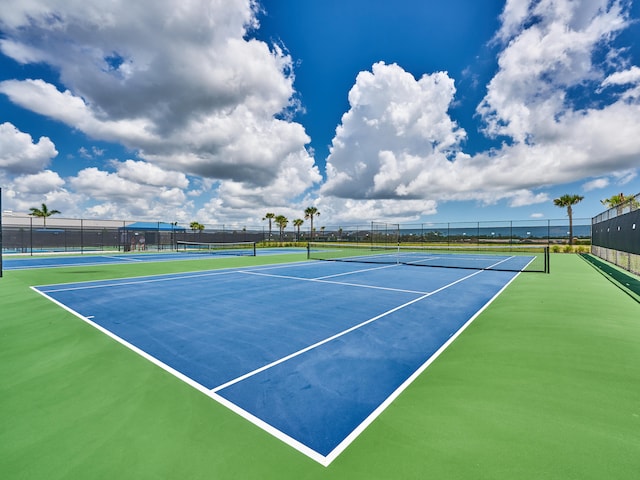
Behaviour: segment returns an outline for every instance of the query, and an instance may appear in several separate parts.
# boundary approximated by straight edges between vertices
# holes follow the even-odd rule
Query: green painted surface
[[[0,473],[7,479],[351,479],[636,479],[640,465],[640,305],[576,255],[551,255],[552,274],[522,274],[373,424],[328,467],[321,466],[32,291],[30,285],[134,276],[302,259],[304,255],[285,256],[6,272],[0,283]]]

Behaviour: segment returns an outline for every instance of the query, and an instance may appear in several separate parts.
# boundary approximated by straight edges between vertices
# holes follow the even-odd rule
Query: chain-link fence
[[[526,243],[560,245],[569,243],[570,231],[568,219],[556,220],[519,220],[501,221],[399,224],[369,222],[357,225],[338,225],[320,226],[311,232],[306,224],[299,228],[291,225],[281,231],[277,225],[244,226],[240,225],[213,225],[201,230],[193,230],[175,223],[157,222],[141,222],[112,220],[76,219],[56,217],[42,218],[4,213],[2,227],[3,253],[24,253],[69,252],[86,253],[102,251],[174,250],[177,241],[190,241],[218,243],[251,241],[269,245],[278,245],[309,241],[401,244],[493,244]],[[591,236],[591,219],[573,219],[573,244],[589,244]]]
[[[398,243],[405,244],[501,244],[524,243],[554,244],[559,245],[568,244],[571,236],[571,229],[567,218],[562,220],[523,220],[475,222],[428,223],[412,224],[374,223],[354,226],[322,227],[313,233],[313,241],[394,244]],[[591,236],[591,219],[573,219],[573,234],[572,243],[589,245]],[[302,234],[302,240],[310,239],[311,235],[308,231]]]
[[[2,220],[2,249],[4,253],[29,253],[66,252],[87,253],[99,251],[115,251],[168,250],[175,249],[176,241],[225,242],[252,241],[259,242],[265,241],[265,233],[262,228],[252,229],[231,226],[201,230],[192,230],[174,223],[160,222],[142,222],[110,220],[76,219],[53,217],[45,219],[22,215],[4,214]]]

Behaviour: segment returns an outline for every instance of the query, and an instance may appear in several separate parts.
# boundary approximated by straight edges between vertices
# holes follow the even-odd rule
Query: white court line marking
[[[452,266],[458,268],[454,265],[456,260],[460,260],[478,262],[486,262],[488,258],[472,257],[464,257],[464,258],[449,256],[451,257],[443,256],[431,256],[420,259],[415,259],[411,261],[407,261],[403,262],[409,265],[417,264],[418,266],[422,262],[438,261],[441,260],[453,261]],[[477,268],[490,269],[498,265],[494,264],[488,267],[476,267],[468,266],[470,267],[460,266],[459,268]],[[512,259],[517,257],[511,256],[502,259],[498,264],[505,262]]]
[[[325,467],[329,466],[368,425],[405,389],[409,386],[462,331],[516,278],[517,273],[495,296],[470,319],[433,355],[390,396],[338,445],[332,452],[324,456],[239,407],[216,393],[224,387],[249,377],[319,346],[348,332],[343,332],[332,337],[263,367],[213,389],[207,388],[103,327],[51,297],[34,286],[30,287],[38,293],[128,348],[214,400],[285,443]],[[474,276],[486,271],[479,270],[450,284],[428,293],[393,310],[400,309]],[[393,312],[388,311],[348,330],[354,330]],[[223,270],[212,270],[209,274],[224,273],[243,273],[243,270]],[[315,263],[303,261],[286,264],[277,264],[284,267]],[[184,278],[189,276],[177,276],[159,280],[166,280]]]
[[[217,394],[213,392],[208,388],[199,383],[119,336],[90,319],[95,316],[86,317],[50,296],[32,286],[30,288],[52,302],[98,330],[122,345],[194,388],[220,404],[228,408],[233,412],[262,429],[276,438],[320,464],[326,467],[325,461],[325,457],[300,442],[294,438],[289,436],[257,417],[244,410],[238,406]]]
[[[246,273],[245,269],[219,269],[215,270],[210,270],[202,272],[192,272],[169,276],[171,274],[160,274],[152,276],[147,276],[135,278],[129,280],[127,277],[119,279],[114,279],[109,283],[105,283],[90,285],[85,284],[94,282],[83,282],[79,285],[75,282],[65,285],[76,285],[76,286],[54,289],[48,289],[47,285],[35,287],[45,289],[47,292],[56,292],[109,287],[113,287],[123,285],[134,285],[159,282],[203,277],[241,273]],[[311,262],[304,261],[302,262],[294,262],[290,264],[279,264],[267,267],[263,269],[292,267]],[[64,285],[66,284],[58,284],[52,286]]]
[[[389,268],[393,268],[397,267],[397,264],[391,264],[387,265],[357,270],[352,271],[329,275],[321,277],[315,277],[316,280],[323,280],[329,278],[334,278],[336,277],[350,275],[363,272],[372,271]]]
[[[35,288],[41,288],[46,289],[46,293],[53,293],[57,292],[81,290],[93,289],[125,285],[136,285],[148,283],[152,283],[184,279],[230,274],[237,273],[236,271],[209,271],[211,272],[188,275],[174,276],[163,278],[155,278],[143,277],[143,280],[119,281],[108,283],[93,285],[82,285],[53,289],[48,289],[47,286],[37,287]]]
[[[381,413],[434,361],[487,306],[520,274],[518,273],[479,310],[420,367],[406,380],[336,447],[328,455],[324,456],[297,441],[263,421],[255,422],[255,417],[229,401],[224,404],[234,406],[233,410],[245,418],[317,462],[326,467],[330,465]],[[234,379],[210,390],[211,394],[220,399],[218,392],[230,386],[276,366],[336,339],[401,309],[420,301],[463,281],[485,272],[487,270],[479,270],[466,276],[399,306],[323,340]],[[503,260],[491,266],[495,266],[507,260]]]
[[[362,327],[378,320],[406,307],[422,300],[446,289],[483,272],[484,271],[480,270],[459,279],[435,290],[431,292],[425,293],[414,299],[399,306],[393,308],[383,313],[342,331],[334,335],[268,364],[227,382],[210,390],[213,392],[217,392],[223,389],[282,363],[345,335]]]
[[[19,266],[5,266],[4,269],[7,270],[24,270],[37,269],[60,268],[89,267],[98,266],[115,265],[117,262],[101,262],[81,263],[78,262],[74,263],[60,263],[42,264]],[[29,260],[24,260],[25,263],[30,262]]]
[[[94,266],[106,266],[119,264],[123,264],[128,262],[159,263],[171,261],[191,261],[200,260],[204,257],[200,255],[179,254],[161,253],[148,253],[146,258],[140,259],[125,258],[125,254],[118,256],[99,255],[90,253],[84,255],[91,255],[104,258],[110,258],[119,261],[115,262],[85,263],[78,262],[64,263],[16,266],[4,266],[5,270],[45,269],[52,268],[68,268]],[[25,263],[31,263],[30,259],[24,259]],[[291,262],[294,263],[302,263],[300,262]],[[212,256],[209,258],[215,258]]]
[[[103,255],[100,257],[108,259],[114,259],[119,261],[123,261],[123,263],[128,262],[142,262],[146,261],[146,260],[135,258],[127,257],[121,256],[123,257],[117,256],[111,256]]]
[[[314,265],[318,268],[325,265],[330,265],[326,262],[320,262],[313,260],[304,260],[302,261],[285,263],[283,264],[278,264],[259,266],[247,267],[240,269],[236,269],[236,271],[258,271],[279,269],[296,267],[301,266],[307,266]]]
[[[316,279],[318,278],[308,278],[291,276],[279,275],[248,271],[243,271],[241,272],[237,272],[243,274],[268,277],[274,278],[287,279],[305,282],[311,282],[322,283],[363,288],[389,291],[416,294],[421,295],[425,293],[424,291],[417,291],[402,289],[369,285],[335,281]]]
[[[104,284],[104,286],[116,286],[120,284],[125,284],[125,280],[129,284],[137,284],[158,279],[163,280],[178,280],[184,278],[189,278],[194,276],[223,274],[232,273],[237,273],[249,268],[256,268],[254,267],[241,267],[239,268],[225,268],[205,270],[198,272],[188,272],[172,274],[160,274],[129,277],[123,277],[107,280],[103,280],[79,282],[70,282],[47,285],[38,285],[34,287],[40,289],[45,289],[49,287],[56,287],[66,285],[75,285],[79,287],[84,285],[88,288],[95,288],[102,285],[85,285],[91,283],[95,283],[107,281],[118,282],[111,284]],[[275,264],[269,267],[275,268],[279,268],[293,267],[301,265],[315,263],[306,261],[292,262],[284,264]],[[101,266],[106,264],[99,263],[97,264],[79,264],[76,266]],[[46,290],[49,291],[59,291],[57,290]],[[62,265],[66,267],[70,265]]]
[[[490,299],[470,318],[435,352],[411,375],[383,402],[359,425],[339,444],[330,453],[325,456],[323,465],[327,466],[341,454],[371,423],[407,388],[429,367],[474,320],[518,277],[521,272],[515,272],[513,277]],[[481,270],[476,273],[482,273],[487,270]]]

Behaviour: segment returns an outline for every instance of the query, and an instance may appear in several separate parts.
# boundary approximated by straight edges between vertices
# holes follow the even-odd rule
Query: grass
[[[640,463],[640,305],[576,255],[551,255],[552,274],[522,274],[329,468],[320,466],[32,291],[30,285],[133,276],[304,259],[299,255],[41,270],[8,271],[0,281],[0,466],[3,478],[20,479],[114,478],[157,479],[185,478],[194,479],[424,479],[569,479],[636,478]]]

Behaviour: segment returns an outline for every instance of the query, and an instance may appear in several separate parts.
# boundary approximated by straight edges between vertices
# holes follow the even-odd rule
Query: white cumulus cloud
[[[33,142],[33,138],[27,133],[22,132],[9,122],[0,124],[0,170],[4,170],[15,174],[26,173],[35,173],[45,168],[58,153],[52,141],[47,137],[40,137],[36,143]]]
[[[36,140],[9,123],[0,124],[0,169],[11,207],[23,207],[38,197],[61,200],[67,212],[83,207],[96,216],[187,218],[194,212],[206,220],[249,222],[272,210],[294,216],[312,203],[337,222],[377,219],[413,220],[436,213],[439,201],[475,200],[487,206],[501,201],[515,208],[549,201],[550,186],[579,181],[585,190],[603,188],[606,182],[623,185],[637,176],[640,153],[640,71],[612,41],[630,24],[628,0],[507,0],[491,45],[497,52],[497,68],[476,111],[482,130],[494,147],[480,152],[465,151],[467,133],[455,117],[456,83],[448,72],[427,72],[415,77],[400,65],[378,62],[359,74],[349,93],[349,106],[335,132],[326,163],[326,182],[314,193],[323,178],[315,163],[304,126],[289,119],[300,105],[294,89],[295,62],[284,48],[254,39],[259,5],[255,0],[160,0],[153,2],[62,0],[5,0],[0,11],[0,51],[20,64],[45,64],[60,75],[57,84],[38,78],[0,81],[0,93],[18,106],[60,122],[94,139],[122,144],[132,159],[103,160],[98,150],[79,149],[80,154],[100,164],[64,179],[50,170],[57,148],[47,136]],[[195,200],[204,208],[193,211]]]
[[[91,206],[91,213],[110,212],[117,218],[139,218],[143,215],[153,218],[170,218],[178,220],[186,220],[185,214],[193,205],[188,199],[183,189],[176,186],[154,185],[150,179],[135,178],[135,167],[126,163],[120,166],[125,175],[122,175],[120,171],[112,173],[92,167],[81,170],[77,175],[69,178],[68,183],[77,193],[104,204]],[[158,171],[154,171],[151,167],[152,173],[158,175]]]
[[[163,186],[174,187],[184,189],[189,186],[189,181],[184,173],[173,171],[166,171],[153,164],[147,162],[131,160],[127,160],[123,162],[113,161],[112,164],[116,169],[119,176],[123,179],[138,183],[157,186]]]
[[[424,197],[422,193],[413,191],[407,187],[418,175],[431,171],[434,167],[447,169],[446,165],[459,149],[466,133],[448,116],[447,111],[455,93],[454,81],[443,71],[417,79],[396,64],[376,63],[370,72],[360,72],[349,94],[350,110],[343,115],[341,124],[337,129],[327,161],[327,181],[321,190],[325,194],[343,198],[364,199],[391,199]]]
[[[17,212],[28,212],[31,207],[38,207],[45,202],[50,208],[61,211],[64,217],[78,217],[82,211],[80,206],[86,198],[67,189],[67,182],[56,172],[46,169],[38,173],[19,175],[7,181],[3,189],[3,207]]]
[[[473,154],[465,153],[465,132],[448,113],[456,93],[453,79],[446,73],[425,74],[418,80],[397,65],[375,64],[370,72],[360,72],[349,95],[350,106],[337,129],[327,161],[327,182],[320,191],[324,196],[368,201],[382,199],[407,205],[407,212],[415,211],[414,206],[402,202],[407,199],[434,202],[453,200],[476,200],[488,205],[503,200],[513,207],[549,202],[550,196],[544,191],[549,186],[636,171],[640,157],[640,136],[636,133],[640,120],[640,96],[635,94],[639,81],[638,68],[620,60],[624,53],[611,47],[611,40],[630,23],[624,2],[604,0],[569,1],[565,0],[508,0],[502,15],[502,25],[494,40],[503,47],[498,56],[498,69],[488,84],[486,95],[477,108],[486,136],[497,139],[497,148]],[[589,94],[614,86],[619,90],[598,103],[589,102]],[[595,62],[597,51],[609,48],[608,62]],[[585,97],[580,97],[580,89],[586,89]]]
[[[301,124],[284,120],[289,110],[296,107],[292,58],[282,48],[251,38],[251,32],[259,26],[256,19],[258,4],[252,0],[204,1],[200,0],[137,2],[122,0],[91,2],[76,0],[31,0],[27,2],[7,0],[0,13],[4,36],[0,41],[1,52],[21,63],[47,63],[60,72],[60,87],[40,79],[6,80],[0,83],[0,91],[17,105],[66,124],[95,139],[119,143],[131,150],[146,164],[123,163],[118,170],[118,178],[105,177],[115,195],[102,194],[103,202],[116,201],[124,179],[140,180],[140,175],[157,185],[186,189],[186,174],[233,183],[238,196],[265,194],[260,200],[266,204],[286,180],[290,196],[318,184],[322,177],[306,147],[310,140]],[[87,174],[83,172],[71,184],[81,186]],[[182,171],[183,177],[165,173]],[[160,170],[152,170],[150,164],[156,165]]]
[[[46,194],[60,189],[65,183],[65,182],[57,173],[50,170],[46,170],[36,174],[28,175],[24,175],[16,178],[13,184],[14,188],[19,192],[28,193],[33,195]]]
[[[587,192],[594,190],[605,188],[609,186],[610,182],[608,178],[604,177],[603,178],[599,178],[591,180],[587,182],[583,185],[583,190]]]

